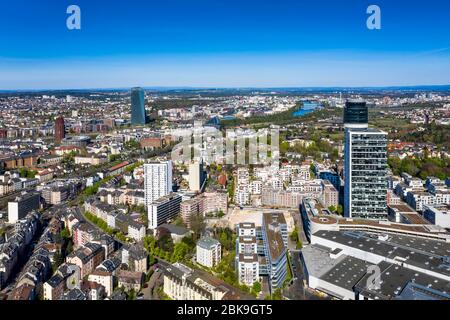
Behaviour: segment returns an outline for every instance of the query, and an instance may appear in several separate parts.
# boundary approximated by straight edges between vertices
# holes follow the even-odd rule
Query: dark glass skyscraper
[[[131,91],[131,124],[134,125],[142,125],[146,123],[145,99],[144,91],[142,88],[132,88]]]
[[[368,111],[367,106],[365,101],[361,100],[347,100],[344,111],[344,121],[345,127],[349,128],[366,128],[368,125]]]

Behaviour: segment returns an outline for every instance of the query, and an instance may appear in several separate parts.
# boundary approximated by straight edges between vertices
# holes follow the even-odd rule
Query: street
[[[320,300],[327,299],[319,296],[306,287],[306,280],[304,272],[303,265],[300,258],[300,251],[296,250],[291,252],[291,259],[295,269],[294,274],[294,279],[293,283],[283,290],[283,295],[290,300]]]
[[[163,274],[160,270],[156,270],[152,275],[150,279],[146,284],[147,286],[144,285],[143,290],[142,288],[141,293],[143,293],[143,299],[146,300],[158,300],[160,299],[156,291],[157,288],[163,285]]]

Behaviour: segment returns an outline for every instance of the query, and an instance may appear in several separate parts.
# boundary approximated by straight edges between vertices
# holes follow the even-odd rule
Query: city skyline
[[[113,2],[104,0],[42,1],[16,0],[0,9],[0,282],[0,305],[7,306],[13,301],[110,301],[145,300],[149,306],[165,300],[174,300],[164,310],[165,316],[207,318],[234,316],[276,317],[298,301],[321,300],[450,300],[450,25],[448,0],[427,0],[426,5],[417,0],[337,1],[178,0]],[[211,306],[197,304],[201,299],[214,301]]]
[[[368,3],[353,1],[344,7],[327,0],[316,4],[287,1],[281,4],[248,2],[244,4],[197,1],[187,4],[180,1],[172,1],[167,4],[139,3],[115,4],[94,3],[81,0],[76,2],[81,9],[81,30],[68,30],[65,26],[67,3],[56,4],[45,1],[36,4],[23,0],[10,5],[0,13],[0,31],[5,44],[0,59],[0,90],[66,89],[108,88],[141,86],[146,87],[296,87],[373,86],[450,85],[450,40],[446,32],[450,26],[445,16],[450,4],[437,0],[433,0],[425,7],[417,1],[398,1],[394,4],[383,0],[376,3],[381,7],[382,30],[368,30],[366,24]],[[137,14],[133,8],[140,8]]]

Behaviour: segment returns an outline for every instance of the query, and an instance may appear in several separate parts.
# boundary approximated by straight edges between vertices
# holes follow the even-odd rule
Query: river
[[[298,110],[292,114],[296,117],[300,117],[312,112],[317,109],[322,107],[322,106],[319,102],[315,101],[305,101],[304,100],[302,109]]]

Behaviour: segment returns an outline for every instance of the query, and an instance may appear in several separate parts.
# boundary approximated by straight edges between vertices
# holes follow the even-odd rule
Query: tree
[[[252,293],[256,294],[255,295],[259,294],[260,291],[261,293],[262,287],[260,282],[254,282],[253,286],[252,287]]]
[[[329,211],[334,212],[336,211],[336,207],[332,205],[331,204],[328,208]]]
[[[275,290],[272,295],[272,300],[283,300],[282,292],[280,288],[279,288]]]
[[[35,178],[35,176],[37,172],[35,171],[30,170],[27,168],[21,168],[20,167],[19,172],[20,177],[25,178],[31,179]]]
[[[156,262],[156,260],[154,256],[155,255],[149,254],[148,258],[149,257],[148,261],[149,259],[149,265],[151,266],[155,264]]]
[[[170,235],[166,234],[164,234],[157,242],[160,249],[164,251],[171,252],[173,252],[174,246],[173,240]]]
[[[62,230],[60,234],[63,239],[69,239],[70,237],[70,233],[69,229],[66,228]]]
[[[54,271],[64,262],[64,259],[59,251],[56,251],[54,254],[53,258],[54,262],[53,261]]]
[[[191,228],[194,234],[194,239],[199,239],[200,237],[203,233],[206,227],[205,219],[204,219],[203,215],[199,214],[198,214],[191,216]]]
[[[110,162],[114,162],[120,159],[120,155],[115,154],[111,154],[110,156],[109,154],[109,160]]]
[[[189,252],[189,247],[186,243],[182,242],[178,242],[180,243],[175,244],[171,260],[175,262],[182,261],[186,256]]]
[[[140,147],[141,147],[139,142],[138,141],[134,139],[130,139],[129,141],[124,144],[125,148],[131,150],[140,149]]]
[[[194,250],[196,246],[196,244],[192,236],[187,236],[183,238],[182,241],[184,243],[188,246],[190,252]]]
[[[314,164],[311,164],[310,166],[310,170],[311,178],[315,178],[315,168]]]
[[[173,223],[178,226],[186,227],[184,226],[186,226],[181,216],[177,216]]]
[[[343,215],[343,207],[340,203],[337,208],[337,212],[339,215]]]
[[[136,293],[134,289],[132,289],[128,292],[127,296],[127,300],[135,300],[136,298]]]
[[[169,252],[166,251],[164,254],[164,259],[168,261],[170,261],[171,256]]]
[[[69,241],[66,248],[66,255],[68,255],[68,254],[72,253],[73,249],[73,244],[72,240],[69,240]]]
[[[153,252],[155,248],[157,243],[156,239],[152,236],[147,236],[143,239],[144,247],[148,253],[152,253]]]
[[[297,242],[299,238],[298,235],[298,230],[296,226],[295,228],[291,234],[290,233],[290,238],[293,242]]]
[[[220,209],[217,213],[217,217],[219,218],[223,218],[221,217],[225,216],[225,213],[221,210]]]

